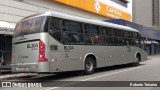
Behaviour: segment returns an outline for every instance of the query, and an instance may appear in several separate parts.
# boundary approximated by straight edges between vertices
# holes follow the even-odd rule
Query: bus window
[[[135,39],[136,46],[139,47],[140,47],[140,43],[139,39]]]
[[[132,45],[135,46],[136,44],[136,39],[132,39]]]
[[[106,32],[105,30],[107,36],[113,36],[112,28],[105,28]]]
[[[82,32],[82,24],[77,22],[70,21],[64,20],[63,23],[63,42],[66,44],[84,44],[84,36]]]
[[[63,38],[64,38],[63,42],[66,44],[84,44],[84,35],[83,34],[73,33],[67,32],[63,32]]]
[[[127,31],[123,31],[123,37],[126,38],[131,38],[131,32]]]
[[[60,29],[61,19],[55,18],[51,18],[50,21],[49,30],[48,30],[50,35],[56,39],[57,40],[61,42],[61,30]]]
[[[140,35],[138,33],[134,32],[132,32],[131,35],[132,40],[132,44],[133,46],[137,46],[140,47],[140,42],[139,38],[140,40]]]
[[[97,35],[95,36],[93,36],[94,44],[97,45],[101,45],[101,37]]]
[[[137,33],[136,45],[137,47],[141,47],[141,35]]]
[[[131,45],[131,39],[123,38],[124,42],[124,45],[129,45],[127,44]]]
[[[113,40],[114,42],[113,37],[106,37],[106,44],[109,45],[113,45],[114,43],[113,44]]]
[[[119,29],[113,29],[113,33],[115,37],[121,37],[122,35],[121,34],[121,30]]]
[[[101,44],[102,45],[106,44],[105,43],[105,36],[100,36]]]
[[[83,44],[84,40],[83,36],[84,37],[82,34],[74,33],[70,33],[69,35],[71,39],[71,42],[74,43],[78,43],[81,44],[79,43]]]
[[[17,24],[15,30],[14,37],[21,36],[21,35],[25,35],[29,34],[38,33],[44,30],[42,30],[43,26],[43,22],[45,21],[45,17],[34,17],[36,18],[28,19],[24,20],[18,23]]]
[[[105,40],[106,42],[105,41],[106,45],[113,45],[114,44],[113,33],[113,29],[109,27],[105,27],[105,32],[106,38]]]
[[[121,39],[122,35],[121,30],[119,29],[113,29],[114,39],[114,45],[122,45],[122,37]]]
[[[124,45],[129,45],[127,44],[132,45],[132,43],[131,32],[127,31],[122,31],[122,36],[123,40],[122,41]]]
[[[86,35],[86,36],[85,40],[87,44],[101,45],[104,44],[104,37],[103,36],[93,35]]]
[[[134,32],[132,34],[132,38],[137,39],[138,39],[138,33]]]
[[[101,45],[101,37],[100,36],[101,32],[100,27],[94,25],[86,24],[85,25],[86,36],[85,40],[87,44]]]
[[[94,44],[94,42],[92,36],[88,35],[86,35],[85,38],[85,43],[88,44]]]
[[[72,21],[64,20],[63,23],[63,31],[73,32],[78,33],[82,32],[81,31],[82,25],[83,24]]]
[[[98,26],[93,25],[85,24],[85,28],[86,34],[91,35],[98,35],[99,30]]]
[[[101,29],[101,35],[106,35],[106,30],[103,26]]]
[[[114,45],[122,45],[123,43],[122,42],[122,38],[120,37],[114,37]]]

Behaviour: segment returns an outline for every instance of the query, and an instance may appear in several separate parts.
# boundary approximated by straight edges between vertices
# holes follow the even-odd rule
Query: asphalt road
[[[160,54],[159,56],[155,56],[149,57],[150,59],[144,62],[141,62],[139,66],[123,65],[119,66],[115,66],[98,69],[97,69],[95,73],[91,75],[85,75],[77,74],[77,72],[71,72],[63,73],[59,75],[52,74],[46,75],[29,76],[18,78],[12,79],[16,81],[18,80],[21,81],[29,80],[34,81],[42,81],[42,86],[44,85],[49,86],[51,87],[35,88],[23,88],[25,90],[67,90],[109,90],[160,90],[160,87],[132,87],[128,86],[124,87],[102,87],[100,86],[105,86],[106,83],[109,83],[103,81],[115,81],[115,82],[108,82],[112,84],[114,84],[116,86],[124,85],[124,83],[129,83],[126,85],[131,85],[129,84],[135,81],[144,81],[143,85],[149,81],[160,81]],[[22,88],[0,88],[0,90],[21,90]],[[95,82],[97,81],[102,81],[100,82]],[[138,82],[136,82],[136,83],[140,85]],[[125,82],[125,81],[129,81],[130,82]],[[71,86],[75,86],[76,87],[71,87]],[[91,87],[86,87],[89,86]],[[96,87],[97,86],[98,86],[100,87]]]

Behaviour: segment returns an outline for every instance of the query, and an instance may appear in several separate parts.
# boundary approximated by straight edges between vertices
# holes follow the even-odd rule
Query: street
[[[39,79],[42,83],[42,86],[50,86],[41,88],[40,87],[36,88],[24,88],[24,90],[32,90],[30,89],[39,90],[76,90],[74,89],[81,90],[106,90],[104,89],[111,90],[151,90],[160,90],[160,88],[158,87],[96,87],[96,85],[92,85],[89,87],[80,84],[81,82],[86,81],[122,81],[123,84],[123,81],[131,81],[129,82],[136,81],[160,81],[160,73],[159,69],[160,65],[160,55],[156,55],[158,56],[150,56],[148,61],[142,62],[141,62],[139,66],[124,65],[108,67],[104,68],[97,69],[95,73],[91,75],[85,75],[77,74],[77,72],[72,72],[62,73],[57,75],[53,74],[42,74],[34,76],[28,76],[18,77],[11,80],[18,81],[26,81],[24,80],[39,81]],[[23,88],[0,88],[0,90],[20,90]],[[73,86],[76,84],[80,86],[78,87],[79,86],[74,87],[70,87]]]

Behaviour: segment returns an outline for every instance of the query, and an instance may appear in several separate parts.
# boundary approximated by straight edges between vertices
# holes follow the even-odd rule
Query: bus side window
[[[50,20],[49,29],[50,30],[48,30],[50,35],[54,38],[60,42],[61,42],[61,30],[60,29],[61,19],[55,18],[51,18]]]
[[[122,38],[123,36],[124,45],[132,45],[132,44],[131,41],[132,43],[131,36],[131,32],[127,31],[122,31]]]
[[[106,40],[105,38],[106,42],[106,45],[113,45],[114,44],[113,33],[113,29],[108,27],[106,27],[105,30],[106,36]]]
[[[86,44],[91,44],[100,45],[101,43],[100,32],[101,34],[100,29],[100,27],[93,25],[89,24],[85,24],[85,34],[86,34],[85,38]]]
[[[131,36],[132,35],[131,37],[132,39],[132,45],[135,46],[136,46],[137,34],[136,32],[132,32]]]
[[[112,28],[105,28],[105,32],[107,36],[113,36],[113,32]]]
[[[100,29],[100,33],[101,37],[100,35],[101,42],[101,45],[105,45],[106,43],[106,32],[105,27],[101,27]]]
[[[94,44],[94,42],[92,38],[92,36],[88,35],[87,36],[86,34],[85,39],[86,44]]]
[[[84,42],[84,37],[82,31],[83,33],[82,29],[83,31],[82,23],[74,22],[76,21],[63,20],[63,42],[66,44],[83,44]]]
[[[120,29],[113,29],[114,39],[114,45],[122,45],[122,34]]]
[[[138,47],[141,47],[141,35],[138,33],[137,34],[136,46]]]
[[[85,24],[85,30],[88,35],[98,35],[98,33],[99,27],[94,25],[89,24]]]
[[[114,43],[113,37],[106,37],[106,44],[109,45],[113,45],[114,44],[113,41]]]
[[[132,32],[132,38],[131,36],[132,40],[132,45],[135,46],[140,47],[141,46],[140,43],[141,45],[140,40],[140,36],[141,38],[140,34],[139,34],[136,32]]]
[[[121,37],[122,35],[120,34],[122,34],[120,29],[113,29],[114,38],[115,37]]]

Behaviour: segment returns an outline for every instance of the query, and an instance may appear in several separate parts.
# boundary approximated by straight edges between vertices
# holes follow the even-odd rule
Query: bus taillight
[[[37,61],[41,62],[45,62],[49,60],[46,58],[46,53],[45,55],[46,51],[46,48],[44,43],[40,40],[39,43],[39,60]]]

